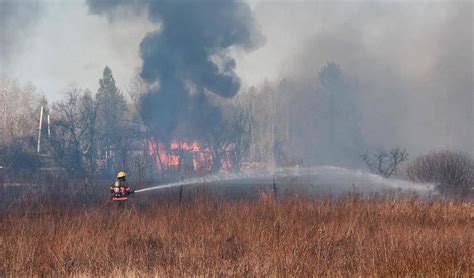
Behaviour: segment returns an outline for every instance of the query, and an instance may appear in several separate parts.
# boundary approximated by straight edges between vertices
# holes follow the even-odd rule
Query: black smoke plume
[[[173,136],[179,124],[195,136],[200,136],[209,129],[221,124],[221,110],[209,99],[209,94],[227,98],[234,96],[240,90],[240,80],[235,71],[235,60],[229,56],[230,47],[237,47],[249,50],[256,48],[263,42],[262,36],[256,28],[253,15],[247,4],[239,1],[229,0],[178,1],[156,0],[115,1],[87,0],[91,13],[112,17],[115,9],[119,7],[132,9],[145,8],[150,20],[160,24],[160,29],[147,34],[140,45],[140,52],[143,63],[140,76],[149,84],[149,92],[141,98],[140,109],[145,121],[159,139],[167,141]]]

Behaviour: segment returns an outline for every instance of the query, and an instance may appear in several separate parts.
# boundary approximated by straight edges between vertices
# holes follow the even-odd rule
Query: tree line
[[[120,169],[135,173],[135,178],[148,179],[157,176],[183,175],[180,173],[164,173],[165,169],[157,166],[160,162],[159,154],[151,152],[149,144],[154,139],[152,134],[142,119],[138,105],[141,95],[146,92],[146,87],[141,79],[135,78],[126,89],[127,96],[117,87],[112,71],[109,67],[105,67],[96,93],[73,84],[63,91],[62,99],[50,104],[45,97],[40,95],[32,84],[21,86],[18,81],[5,77],[0,78],[1,101],[2,105],[1,122],[0,163],[3,178],[18,179],[30,179],[41,172],[64,174],[71,177],[108,177]],[[240,164],[248,150],[251,120],[248,111],[230,102],[221,104],[226,112],[225,122],[218,128],[213,128],[201,143],[212,153],[212,172],[218,172],[222,167],[222,158],[226,157],[237,172],[240,168]],[[186,154],[179,154],[181,160]]]
[[[474,162],[468,154],[456,151],[434,152],[405,163],[409,158],[408,151],[400,147],[383,146],[372,153],[361,132],[356,83],[347,78],[338,64],[328,62],[305,87],[290,78],[277,82],[267,82],[259,88],[244,88],[234,99],[214,99],[223,112],[223,121],[217,128],[209,128],[206,135],[200,138],[202,144],[212,155],[210,172],[218,172],[223,166],[224,157],[232,166],[230,171],[238,171],[243,167],[286,167],[325,164],[359,168],[365,167],[374,173],[386,177],[405,172],[407,178],[416,181],[433,182],[441,192],[459,191],[464,192],[472,191]],[[110,67],[105,67],[96,93],[72,84],[63,93],[62,99],[50,104],[46,98],[38,93],[32,84],[21,85],[18,81],[7,77],[0,78],[0,169],[2,178],[21,179],[30,179],[46,169],[48,173],[63,173],[71,177],[109,177],[119,169],[131,171],[137,179],[150,179],[155,177],[175,179],[184,177],[182,172],[164,172],[164,167],[156,167],[162,162],[149,146],[153,133],[143,121],[139,105],[141,96],[147,91],[146,84],[138,77],[132,80],[123,93],[117,86]],[[41,127],[37,126],[43,108]],[[180,159],[187,158],[186,154],[180,153]]]
[[[46,97],[40,95],[32,85],[21,86],[16,80],[5,77],[1,78],[1,98],[3,106],[1,128],[1,147],[2,155],[0,164],[11,176],[37,173],[41,168],[36,166],[41,164],[42,168],[53,169],[64,172],[71,176],[83,177],[106,173],[126,168],[127,151],[131,148],[130,142],[138,132],[134,131],[134,117],[130,104],[122,92],[117,87],[110,67],[105,67],[102,77],[99,81],[99,87],[94,95],[89,89],[83,89],[73,83],[64,92],[62,99],[51,104],[48,103]]]

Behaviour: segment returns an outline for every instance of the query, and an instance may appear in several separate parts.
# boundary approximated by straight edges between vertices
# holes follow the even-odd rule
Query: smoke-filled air
[[[162,276],[473,276],[474,150],[474,92],[473,1],[375,1],[159,0],[0,0],[0,240],[4,245],[0,254],[0,276],[121,277]]]

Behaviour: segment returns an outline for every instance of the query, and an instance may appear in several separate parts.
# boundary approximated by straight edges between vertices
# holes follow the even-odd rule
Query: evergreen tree
[[[123,155],[120,155],[126,145],[124,138],[125,136],[126,128],[125,119],[126,121],[127,107],[126,102],[123,95],[117,87],[111,70],[110,68],[106,66],[103,72],[103,76],[99,81],[99,87],[96,98],[97,100],[97,123],[99,142],[99,153],[100,157],[105,160],[107,169],[109,171],[117,171],[113,168],[124,168]]]
[[[328,163],[339,165],[355,166],[359,162],[360,153],[364,148],[363,139],[361,134],[359,125],[360,117],[355,96],[348,83],[345,79],[342,71],[339,65],[334,63],[327,63],[322,69],[319,74],[319,93],[322,99],[322,106],[321,129],[323,141],[322,147],[318,154]]]

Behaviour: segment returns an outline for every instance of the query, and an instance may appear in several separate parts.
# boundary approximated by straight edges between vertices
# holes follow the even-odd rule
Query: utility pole
[[[2,139],[5,143],[6,141],[6,133],[8,120],[7,119],[7,85],[4,85],[6,86],[1,88],[2,94],[1,96],[3,101],[3,114],[3,119],[1,131],[2,133]]]
[[[47,127],[48,139],[49,141],[51,136],[50,121],[50,116],[48,112],[47,119]]]
[[[44,110],[43,106],[41,106],[40,113],[39,126],[38,131],[39,129],[38,133],[37,150],[38,155],[40,153],[41,141],[42,124],[43,112],[43,108]]]

